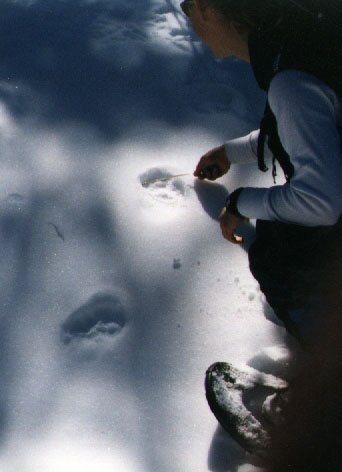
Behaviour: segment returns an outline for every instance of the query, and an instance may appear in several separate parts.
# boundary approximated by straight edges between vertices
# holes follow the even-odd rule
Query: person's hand
[[[230,213],[224,207],[219,217],[220,225],[223,237],[229,241],[234,244],[243,244],[243,238],[235,233],[237,227],[242,224],[246,223],[250,220],[247,218],[241,218],[235,215]]]
[[[230,163],[225,150],[225,146],[223,145],[211,150],[201,157],[194,172],[194,176],[197,177],[201,180],[207,179],[213,181],[227,173],[230,167]]]

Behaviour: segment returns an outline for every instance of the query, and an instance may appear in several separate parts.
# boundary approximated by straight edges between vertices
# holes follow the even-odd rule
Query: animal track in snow
[[[86,303],[68,316],[61,328],[61,337],[64,344],[68,344],[72,341],[77,340],[99,340],[103,337],[114,336],[120,333],[126,323],[126,310],[121,301],[117,296],[109,294],[97,294]]]
[[[166,204],[172,203],[184,197],[186,192],[186,186],[180,177],[171,177],[175,174],[164,169],[158,168],[151,168],[139,177],[142,186],[147,192],[152,199],[157,200]]]
[[[7,201],[12,204],[21,204],[21,203],[25,202],[25,197],[22,195],[18,193],[11,193],[13,194],[9,194],[7,198]]]

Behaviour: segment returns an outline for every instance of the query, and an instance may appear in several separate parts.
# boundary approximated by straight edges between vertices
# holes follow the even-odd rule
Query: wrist
[[[241,187],[232,192],[227,198],[225,207],[227,212],[241,219],[247,220],[247,218],[239,212],[237,205],[238,201],[240,195],[243,190],[243,188]]]
[[[221,145],[216,148],[217,154],[218,157],[222,167],[222,169],[224,172],[225,173],[229,171],[231,164],[230,160],[226,151],[226,147],[224,143],[223,145]]]

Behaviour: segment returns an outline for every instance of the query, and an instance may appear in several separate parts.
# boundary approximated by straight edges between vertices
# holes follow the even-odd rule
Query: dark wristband
[[[240,193],[243,191],[243,188],[239,188],[234,191],[227,197],[226,204],[226,211],[240,218],[244,219],[245,217],[238,211],[237,204]]]

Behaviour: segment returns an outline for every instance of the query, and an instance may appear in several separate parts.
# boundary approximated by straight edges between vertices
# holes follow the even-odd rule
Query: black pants
[[[335,305],[337,310],[341,308],[342,249],[342,226],[341,221],[333,226],[308,227],[277,222],[258,220],[256,227],[256,239],[249,251],[250,270],[258,282],[263,293],[276,314],[283,322],[288,331],[299,338],[297,326],[290,315],[291,312],[305,310],[314,312],[327,303]]]

